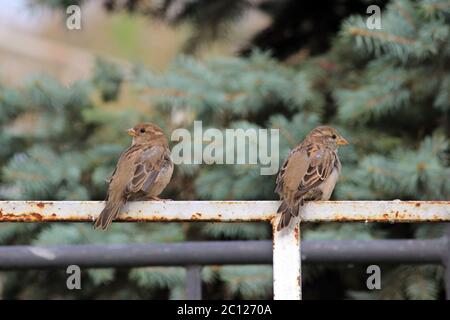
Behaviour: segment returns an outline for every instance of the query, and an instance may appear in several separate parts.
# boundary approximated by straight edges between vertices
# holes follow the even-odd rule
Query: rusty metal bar
[[[198,265],[190,265],[186,267],[186,296],[188,300],[201,300],[202,298],[202,284],[201,271],[202,267]]]
[[[133,202],[126,205],[117,221],[133,222],[146,221],[226,221],[230,222],[247,221],[273,221],[279,203],[275,201],[149,201],[147,202]],[[301,222],[323,222],[346,221],[389,222],[393,223],[400,222],[450,221],[450,201],[322,201],[308,203],[300,209]],[[54,222],[61,221],[69,222],[92,221],[100,212],[104,206],[104,202],[96,201],[0,201],[0,222],[10,221],[25,222]]]

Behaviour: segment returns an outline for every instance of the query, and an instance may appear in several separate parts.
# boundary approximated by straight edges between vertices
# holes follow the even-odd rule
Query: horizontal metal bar
[[[191,242],[160,244],[129,244],[87,245],[41,246],[0,246],[0,269],[6,270],[50,268],[63,267],[74,264],[84,267],[100,268],[109,267],[171,266],[206,265],[245,264],[272,264],[272,241],[260,240],[262,241],[225,241]],[[376,240],[302,241],[302,260],[307,263],[364,263],[368,262],[399,263],[442,263],[445,258],[448,245],[446,238],[429,240]]]
[[[422,240],[360,240],[318,241],[302,241],[303,251],[302,259],[306,262],[335,263],[361,263],[372,262],[395,263],[442,263],[447,247],[447,241],[444,237],[440,239]]]
[[[115,220],[124,222],[155,221],[269,221],[274,215],[276,202],[271,201],[164,201],[140,201],[127,203],[122,210],[120,216]],[[45,222],[65,221],[69,222],[92,221],[98,216],[104,207],[104,202],[98,201],[0,201],[0,221]]]
[[[159,244],[154,243],[148,244],[69,245],[40,247],[32,246],[0,246],[0,268],[35,268],[58,267],[74,264],[86,267],[121,267],[144,266],[178,266],[220,264],[263,264],[272,262],[272,246],[271,241],[241,241],[219,242],[210,241],[206,242],[190,242]]]
[[[275,216],[279,203],[278,201],[147,201],[145,202],[132,202],[125,205],[120,216],[117,221],[139,222],[144,221],[271,221]],[[393,201],[321,201],[308,203],[299,210],[303,222],[340,221],[397,222],[444,221],[450,221],[450,201]],[[95,219],[104,207],[104,202],[90,201],[0,201],[0,222],[10,221],[31,222],[52,222],[61,221],[70,222],[91,221]]]

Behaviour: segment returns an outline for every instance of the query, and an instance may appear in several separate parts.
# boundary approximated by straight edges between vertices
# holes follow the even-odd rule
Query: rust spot
[[[191,217],[192,220],[197,220],[201,219],[202,215],[201,213],[194,213]]]
[[[420,203],[416,203],[415,205],[416,207],[420,207],[422,205]]]
[[[294,235],[296,240],[298,241],[299,239],[299,229],[297,226],[294,230]]]
[[[201,215],[195,214],[189,217],[181,219],[176,217],[172,218],[168,218],[160,215],[156,216],[139,218],[134,217],[130,217],[124,214],[114,221],[121,222],[155,222],[159,221],[174,222],[188,222],[199,221],[199,220],[207,222],[261,222],[270,221],[269,218],[263,220],[259,219],[234,219],[231,221],[225,221],[218,218],[214,218],[202,220]],[[83,219],[80,219],[80,221],[87,221]],[[72,218],[71,218],[66,219],[72,221]]]
[[[39,202],[35,205],[38,205],[36,206],[42,209],[45,207],[45,203],[41,202]]]
[[[121,215],[118,219],[114,220],[117,222],[141,222],[160,221],[160,222],[165,221],[169,221],[171,220],[167,218],[162,216],[157,216],[150,218],[139,218],[131,217],[126,215]]]
[[[389,219],[389,215],[386,213],[384,214],[383,215],[383,219],[388,220]]]
[[[214,201],[219,204],[232,205],[238,205],[242,203],[239,201],[230,201],[226,200],[228,201]]]
[[[6,214],[0,213],[0,221],[15,222],[33,222],[42,221],[43,219],[42,215],[38,213],[30,212],[32,213],[20,214]]]

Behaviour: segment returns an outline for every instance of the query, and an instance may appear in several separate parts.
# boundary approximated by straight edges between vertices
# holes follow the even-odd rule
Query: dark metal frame
[[[201,299],[201,267],[206,265],[245,264],[272,264],[272,242],[264,239],[259,241],[224,241],[190,242],[162,244],[126,244],[43,246],[0,246],[0,270],[35,269],[43,269],[64,267],[75,264],[81,267],[99,268],[110,267],[174,266],[183,266],[187,268],[186,291],[188,299]],[[446,299],[450,301],[450,233],[441,238],[428,240],[346,240],[302,241],[302,261],[308,263],[369,263],[442,264],[445,269],[445,277]]]

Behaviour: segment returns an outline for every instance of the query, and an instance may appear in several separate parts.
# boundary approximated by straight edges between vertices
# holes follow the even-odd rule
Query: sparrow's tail
[[[291,205],[284,199],[283,199],[278,209],[277,213],[282,215],[281,216],[277,226],[277,231],[279,231],[288,226],[292,218],[298,216],[299,212],[299,206],[304,204],[303,203],[303,199],[299,200],[295,204]]]
[[[106,204],[105,208],[103,210],[97,218],[94,223],[94,227],[95,229],[99,229],[106,230],[113,220],[114,219],[118,216],[120,210],[125,203],[125,200],[119,200],[113,201],[109,200]]]

